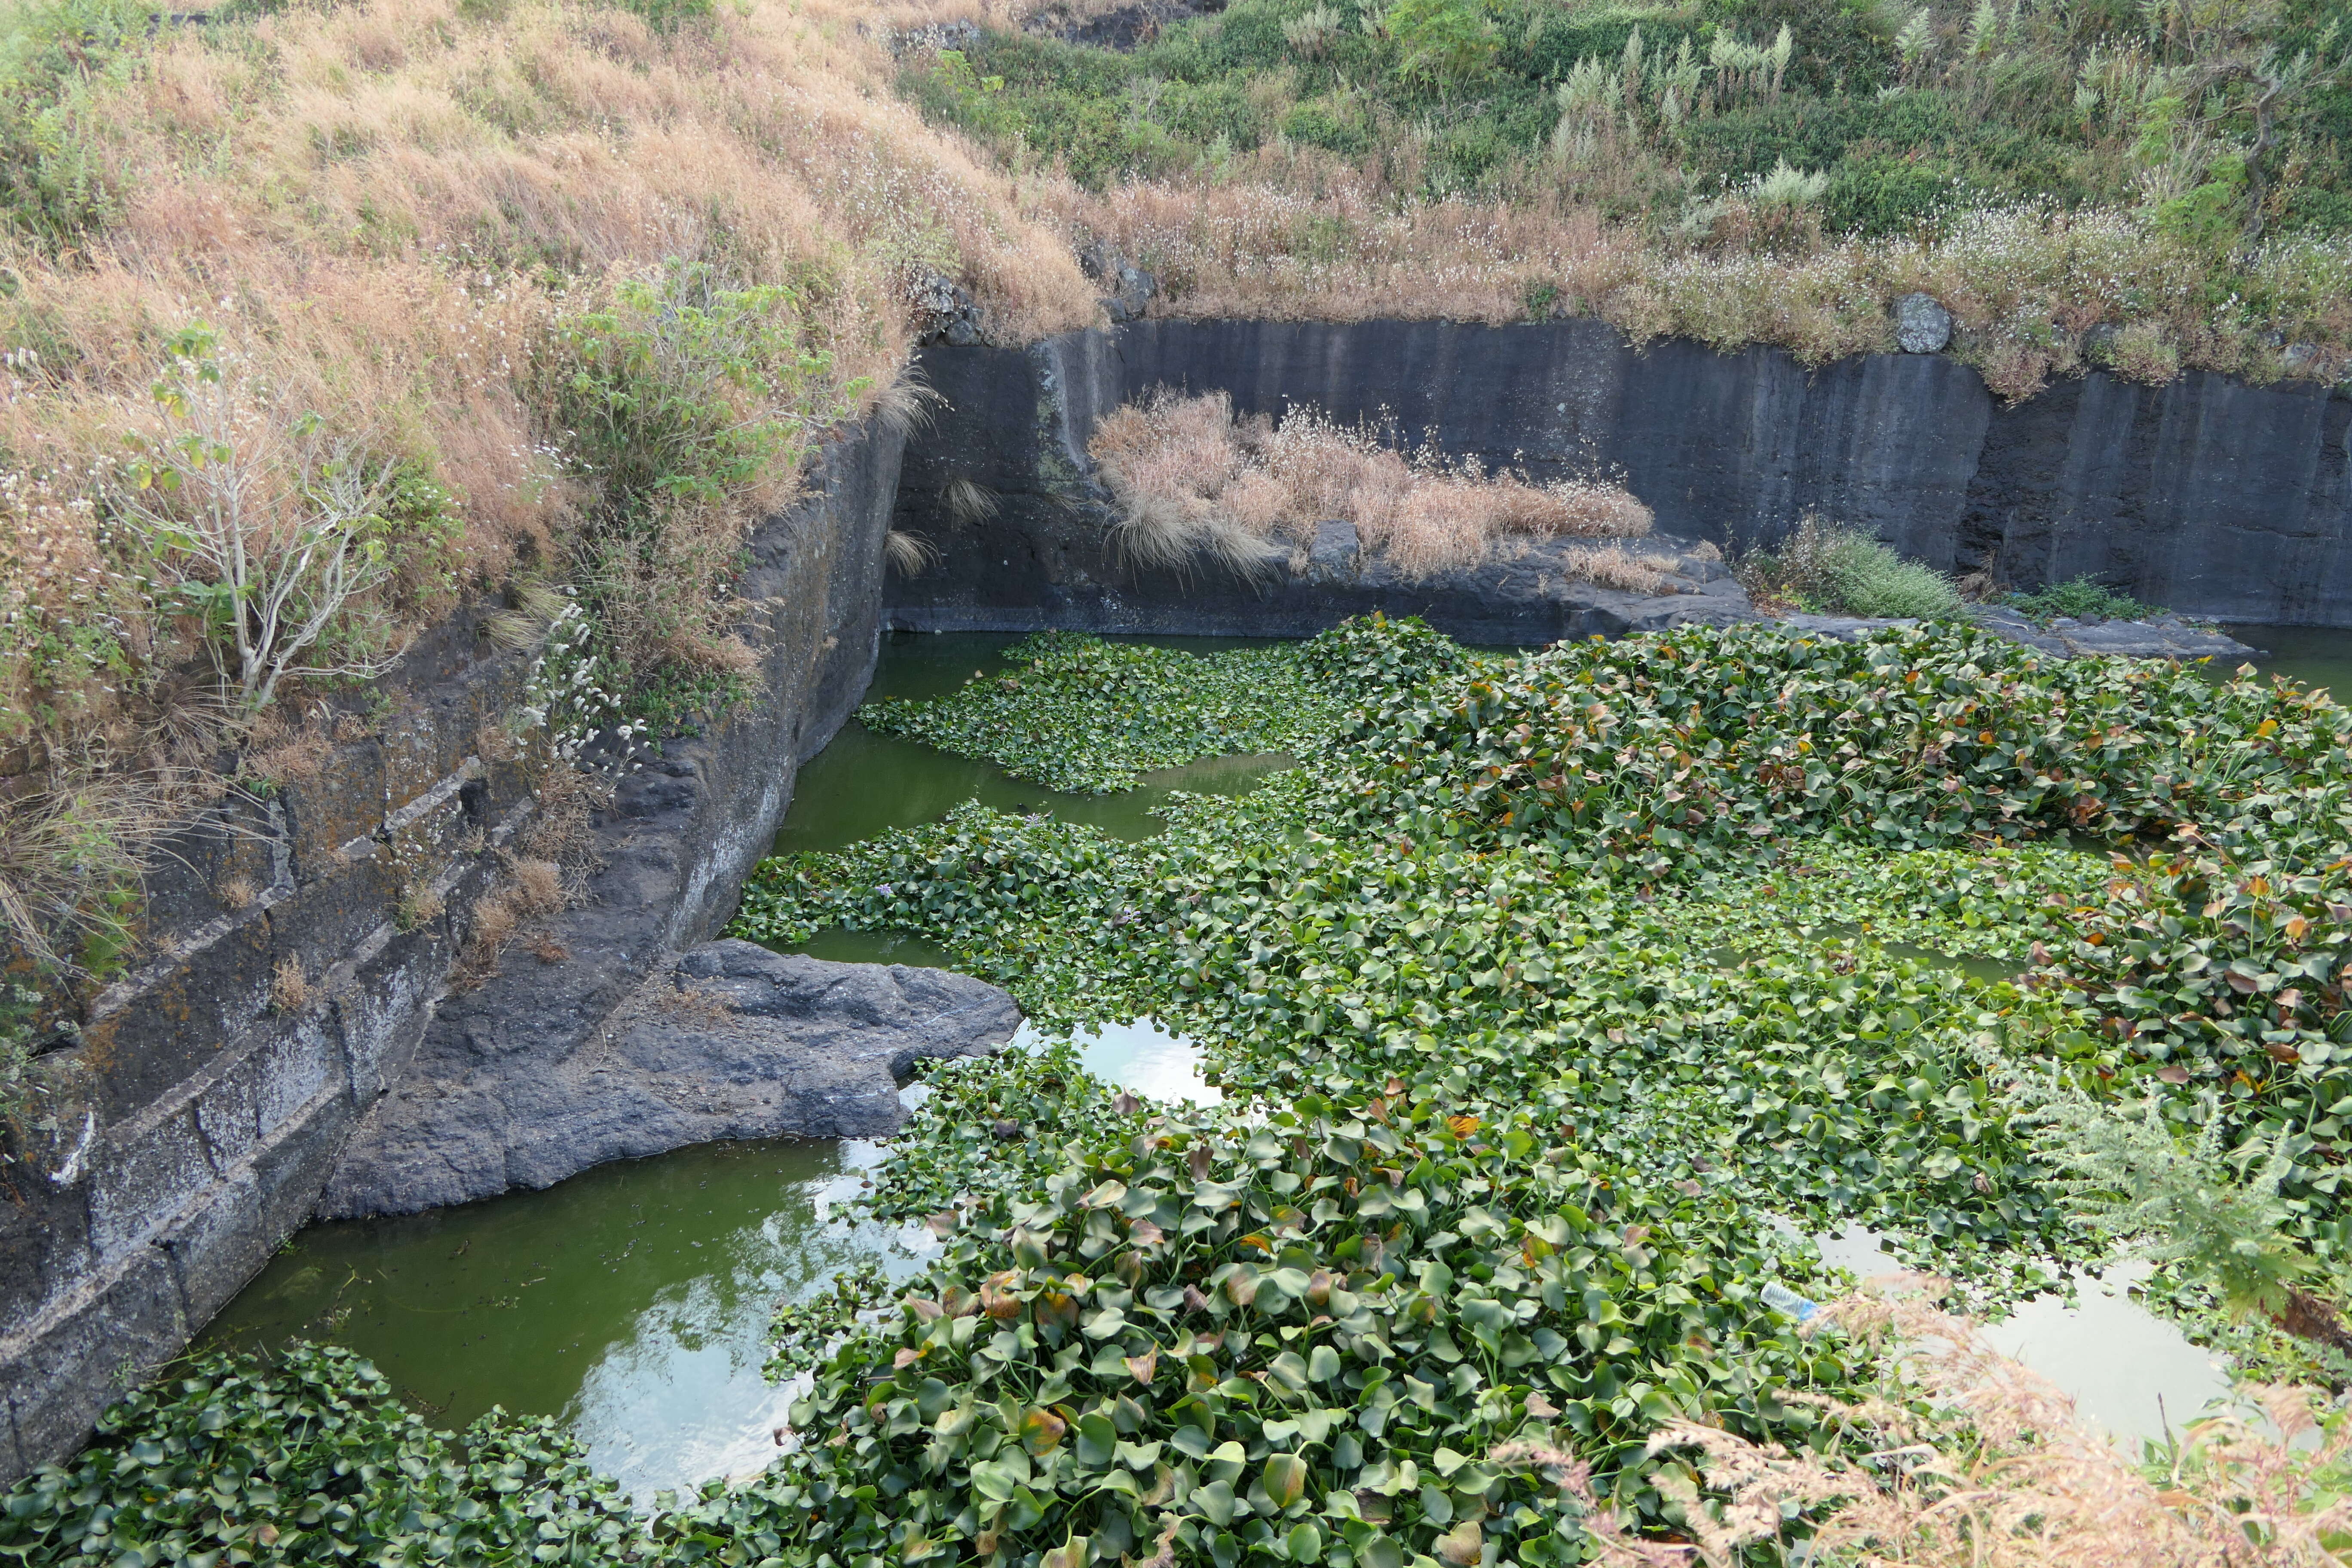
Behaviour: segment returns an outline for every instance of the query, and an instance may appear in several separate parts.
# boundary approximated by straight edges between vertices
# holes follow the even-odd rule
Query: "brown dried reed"
[[[1185,398],[1163,390],[1102,418],[1088,448],[1121,508],[1118,540],[1129,557],[1149,565],[1175,566],[1207,556],[1247,574],[1272,570],[1327,519],[1353,522],[1364,545],[1412,578],[1474,563],[1507,541],[1577,537],[1627,539],[1648,533],[1651,511],[1622,487],[1590,479],[1537,484],[1516,472],[1487,472],[1475,460],[1450,464],[1430,446],[1408,454],[1388,445],[1368,426],[1345,426],[1313,406],[1291,408],[1277,423],[1259,415],[1237,420],[1225,393]],[[1574,552],[1569,570],[1593,581],[1622,585],[1659,581],[1664,562],[1635,559],[1614,548]]]
[[[2352,1458],[2352,1425],[2338,1411],[2322,1425],[2316,1390],[2279,1387],[2252,1389],[2272,1430],[2243,1411],[2210,1417],[2189,1426],[2157,1479],[2079,1420],[2071,1399],[2036,1373],[1988,1348],[1970,1321],[1930,1304],[1942,1282],[1909,1278],[1873,1282],[1873,1289],[1823,1307],[1811,1330],[1838,1329],[1877,1347],[1885,1382],[1881,1393],[1854,1404],[1791,1393],[1829,1415],[1843,1446],[1829,1453],[1794,1452],[1685,1419],[1669,1423],[1652,1437],[1650,1451],[1695,1450],[1706,1495],[1686,1479],[1682,1500],[1687,1543],[1635,1539],[1593,1495],[1588,1468],[1568,1453],[1528,1442],[1496,1449],[1496,1461],[1546,1469],[1585,1515],[1601,1563],[1617,1568],[1745,1563],[1760,1543],[1792,1544],[1790,1523],[1803,1521],[1808,1562],[1965,1568],[2311,1568],[2337,1564],[2352,1510],[2342,1482]]]

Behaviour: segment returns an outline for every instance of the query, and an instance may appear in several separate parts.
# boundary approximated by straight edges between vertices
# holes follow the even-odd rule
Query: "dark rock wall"
[[[930,350],[924,365],[952,406],[910,450],[898,523],[948,546],[943,566],[890,588],[893,623],[938,628],[1063,625],[1222,630],[1246,614],[1250,589],[1215,574],[1128,573],[1104,545],[1100,491],[1087,480],[1081,455],[1097,416],[1156,385],[1229,393],[1242,411],[1278,412],[1288,401],[1315,403],[1344,419],[1391,420],[1407,439],[1544,477],[1613,473],[1654,509],[1661,532],[1735,548],[1776,541],[1809,510],[1868,527],[1908,554],[1950,571],[1987,564],[2025,586],[2088,574],[2155,603],[2229,620],[2352,626],[2352,398],[2305,383],[2258,387],[2200,373],[2153,390],[2095,374],[2007,408],[1969,367],[1942,355],[1868,355],[1810,370],[1778,349],[1725,354],[1679,340],[1634,350],[1605,324],[1585,321],[1494,328],[1443,322],[1155,321],[1056,339],[1030,350]],[[1004,498],[996,519],[974,527],[938,505],[948,478],[971,478]]]
[[[716,732],[671,743],[623,783],[596,826],[601,869],[589,879],[587,903],[549,922],[545,934],[570,956],[551,967],[515,949],[489,982],[440,1004],[396,1083],[367,1107],[316,1204],[327,1219],[412,1212],[551,1184],[602,1160],[644,1155],[679,1146],[667,1121],[621,1093],[599,1111],[594,1081],[611,1018],[662,956],[711,936],[732,910],[742,879],[769,848],[790,797],[798,763],[820,751],[858,703],[877,657],[883,540],[898,480],[897,440],[874,438],[831,454],[825,502],[792,512],[754,539],[752,566],[738,590],[751,609],[765,696]]]
[[[466,615],[420,642],[383,686],[392,705],[368,736],[339,746],[320,772],[263,803],[224,806],[192,826],[150,887],[145,963],[97,998],[70,1062],[91,1092],[68,1134],[74,1155],[54,1178],[19,1176],[0,1196],[0,1485],[78,1447],[98,1411],[184,1344],[313,1211],[355,1131],[393,1122],[377,1110],[397,1085],[438,1079],[480,1058],[520,1052],[557,1058],[587,1039],[659,955],[712,934],[783,814],[798,763],[823,747],[862,694],[877,653],[883,539],[898,479],[900,440],[879,429],[830,447],[809,500],[761,527],[740,593],[766,685],[761,698],[712,733],[679,743],[624,784],[596,826],[605,860],[589,907],[566,917],[571,959],[549,965],[517,948],[482,989],[442,1003],[451,960],[466,942],[472,903],[497,880],[496,851],[523,827],[531,806],[523,777],[477,744],[483,727],[501,724],[523,689],[523,660],[492,651]],[[289,959],[300,962],[314,997],[292,1013],[272,1008],[272,972]],[[435,893],[444,910],[404,930],[394,915],[404,889]],[[492,1192],[532,1174],[499,1167]],[[222,900],[241,879],[253,896]]]

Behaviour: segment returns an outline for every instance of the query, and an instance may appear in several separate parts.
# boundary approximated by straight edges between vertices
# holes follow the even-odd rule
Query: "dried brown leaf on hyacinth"
[[[1104,416],[1088,448],[1121,509],[1116,539],[1124,554],[1138,564],[1168,569],[1209,557],[1249,574],[1276,569],[1327,520],[1353,523],[1365,548],[1383,552],[1391,566],[1413,578],[1485,560],[1500,542],[1565,538],[1625,539],[1644,536],[1653,525],[1650,510],[1620,486],[1586,478],[1538,484],[1516,472],[1487,470],[1475,459],[1451,463],[1428,447],[1412,454],[1396,450],[1368,425],[1345,426],[1312,406],[1291,407],[1277,422],[1260,415],[1237,418],[1225,393],[1184,398],[1164,391]],[[1611,573],[1624,582],[1657,583],[1657,562],[1636,567],[1621,552],[1570,556],[1570,571]]]

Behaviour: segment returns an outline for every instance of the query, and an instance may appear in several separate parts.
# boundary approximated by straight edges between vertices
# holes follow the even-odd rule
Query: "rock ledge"
[[[779,953],[731,938],[695,947],[655,973],[605,1029],[559,1061],[524,1053],[477,1063],[472,1071],[445,1079],[412,1079],[378,1108],[350,1148],[320,1205],[321,1217],[403,1213],[485,1197],[516,1187],[543,1187],[597,1164],[714,1141],[774,1137],[874,1137],[895,1131],[903,1115],[896,1092],[919,1058],[989,1054],[1012,1037],[1022,1017],[1006,993],[969,976],[910,966],[839,963]]]

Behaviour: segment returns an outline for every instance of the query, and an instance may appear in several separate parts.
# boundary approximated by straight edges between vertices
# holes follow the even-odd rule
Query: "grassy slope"
[[[725,589],[748,521],[789,499],[817,432],[889,393],[909,343],[908,284],[934,269],[980,289],[1012,338],[1095,320],[1094,300],[1060,234],[1028,219],[1018,190],[887,91],[887,56],[847,8],[764,0],[728,7],[438,0],[238,7],[160,26],[138,0],[57,0],[14,8],[0,27],[0,806],[1,929],[60,960],[137,874],[142,851],[224,740],[287,741],[230,635],[265,589],[236,595],[185,530],[234,506],[253,554],[287,567],[298,535],[323,525],[363,585],[336,610],[314,570],[295,606],[335,609],[280,696],[321,667],[367,668],[458,602],[504,591],[544,610],[569,584],[589,608],[593,654],[636,715],[658,724],[736,686]]]
[[[1688,0],[1683,5],[1558,4],[1556,0],[1404,0],[1384,10],[1352,1],[1242,0],[1219,16],[1174,26],[1129,57],[1009,32],[910,66],[901,86],[935,120],[965,125],[1023,167],[1049,158],[1099,196],[1080,211],[1174,286],[1174,310],[1339,316],[1423,312],[1500,319],[1600,312],[1638,335],[1681,331],[1722,343],[1780,342],[1813,359],[1889,345],[1885,303],[1905,289],[1927,288],[1957,310],[1964,352],[2006,395],[2023,395],[2093,354],[2141,379],[2164,380],[2186,362],[2252,374],[2339,374],[2352,328],[2347,310],[2352,104],[2340,72],[2352,41],[2326,32],[2319,0],[2296,0],[2270,19],[2246,7],[2153,30],[2137,7],[2097,3],[2066,8],[1865,5],[1837,0]],[[2270,150],[2240,172],[2256,132],[2243,68],[2318,48],[2317,65],[2279,98]],[[2294,340],[2323,348],[2283,366],[2277,347]],[[2085,342],[2100,323],[2124,330],[2119,340]]]

